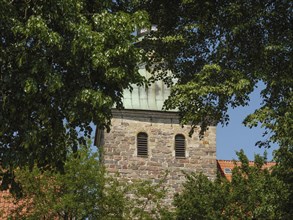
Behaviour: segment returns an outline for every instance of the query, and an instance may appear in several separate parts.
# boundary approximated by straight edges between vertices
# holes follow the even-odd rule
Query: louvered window
[[[142,133],[138,133],[137,138],[137,155],[140,156],[148,156],[148,135],[146,133],[140,132]]]
[[[178,134],[175,137],[175,157],[179,157],[180,158],[185,157],[185,139],[184,135]]]

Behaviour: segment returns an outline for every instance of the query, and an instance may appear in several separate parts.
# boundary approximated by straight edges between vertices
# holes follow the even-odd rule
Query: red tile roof
[[[235,166],[235,161],[233,160],[217,160],[217,166],[218,170],[221,174],[221,175],[225,177],[230,181],[231,181],[232,177],[232,172],[228,172],[231,171],[232,171]],[[263,169],[272,167],[273,166],[277,164],[274,162],[268,162],[263,165]],[[254,166],[254,161],[250,161],[249,164],[250,166]],[[236,161],[236,165],[239,166],[240,166],[241,163],[238,161]]]
[[[0,191],[0,219],[7,219],[12,210],[16,208],[16,206],[8,190],[4,191]]]
[[[0,220],[4,220],[8,219],[10,215],[14,212],[14,214],[19,212],[23,214],[27,213],[27,211],[25,205],[29,204],[29,202],[24,199],[18,201],[15,199],[13,197],[10,193],[9,190],[1,191],[0,189]]]

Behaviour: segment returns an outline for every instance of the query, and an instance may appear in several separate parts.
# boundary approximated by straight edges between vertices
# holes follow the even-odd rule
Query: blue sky
[[[234,153],[242,148],[250,160],[254,160],[254,154],[262,154],[266,150],[268,154],[268,160],[272,160],[272,154],[273,150],[277,149],[277,145],[269,149],[260,148],[254,145],[258,140],[265,140],[262,136],[262,132],[264,131],[260,126],[252,129],[244,126],[242,122],[247,115],[254,112],[255,109],[259,108],[261,103],[260,92],[261,88],[263,88],[263,85],[259,84],[257,89],[251,94],[249,106],[243,107],[239,107],[235,109],[229,109],[228,113],[230,116],[230,122],[228,126],[223,127],[220,125],[217,126],[217,138],[216,142],[217,148],[217,159],[222,159],[226,160],[237,159],[236,153]]]

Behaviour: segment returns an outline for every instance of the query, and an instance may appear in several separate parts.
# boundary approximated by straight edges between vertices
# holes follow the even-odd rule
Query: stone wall
[[[166,179],[166,183],[170,200],[174,193],[180,191],[181,184],[184,180],[184,175],[181,171],[190,172],[202,172],[211,178],[214,178],[216,174],[216,131],[214,126],[210,127],[206,132],[203,139],[199,139],[198,133],[199,129],[198,127],[192,137],[187,136],[190,130],[190,126],[179,126],[178,115],[174,112],[165,112],[125,110],[123,111],[114,111],[112,123],[111,132],[104,134],[104,163],[109,173],[119,173],[121,178],[131,181],[136,179],[149,180],[157,182],[163,177],[166,171],[170,172]],[[148,157],[141,157],[137,156],[136,137],[139,132],[144,132],[148,134]],[[186,158],[175,158],[174,141],[176,134],[184,134],[186,142]]]

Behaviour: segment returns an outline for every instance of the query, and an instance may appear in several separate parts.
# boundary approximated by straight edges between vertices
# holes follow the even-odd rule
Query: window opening
[[[229,168],[224,168],[224,173],[227,174],[232,174],[232,170]]]
[[[185,139],[184,135],[180,134],[177,134],[175,137],[175,157],[183,157],[187,156],[185,154]]]
[[[137,155],[140,156],[148,156],[148,135],[146,133],[140,132],[142,133],[138,133],[137,138]]]

